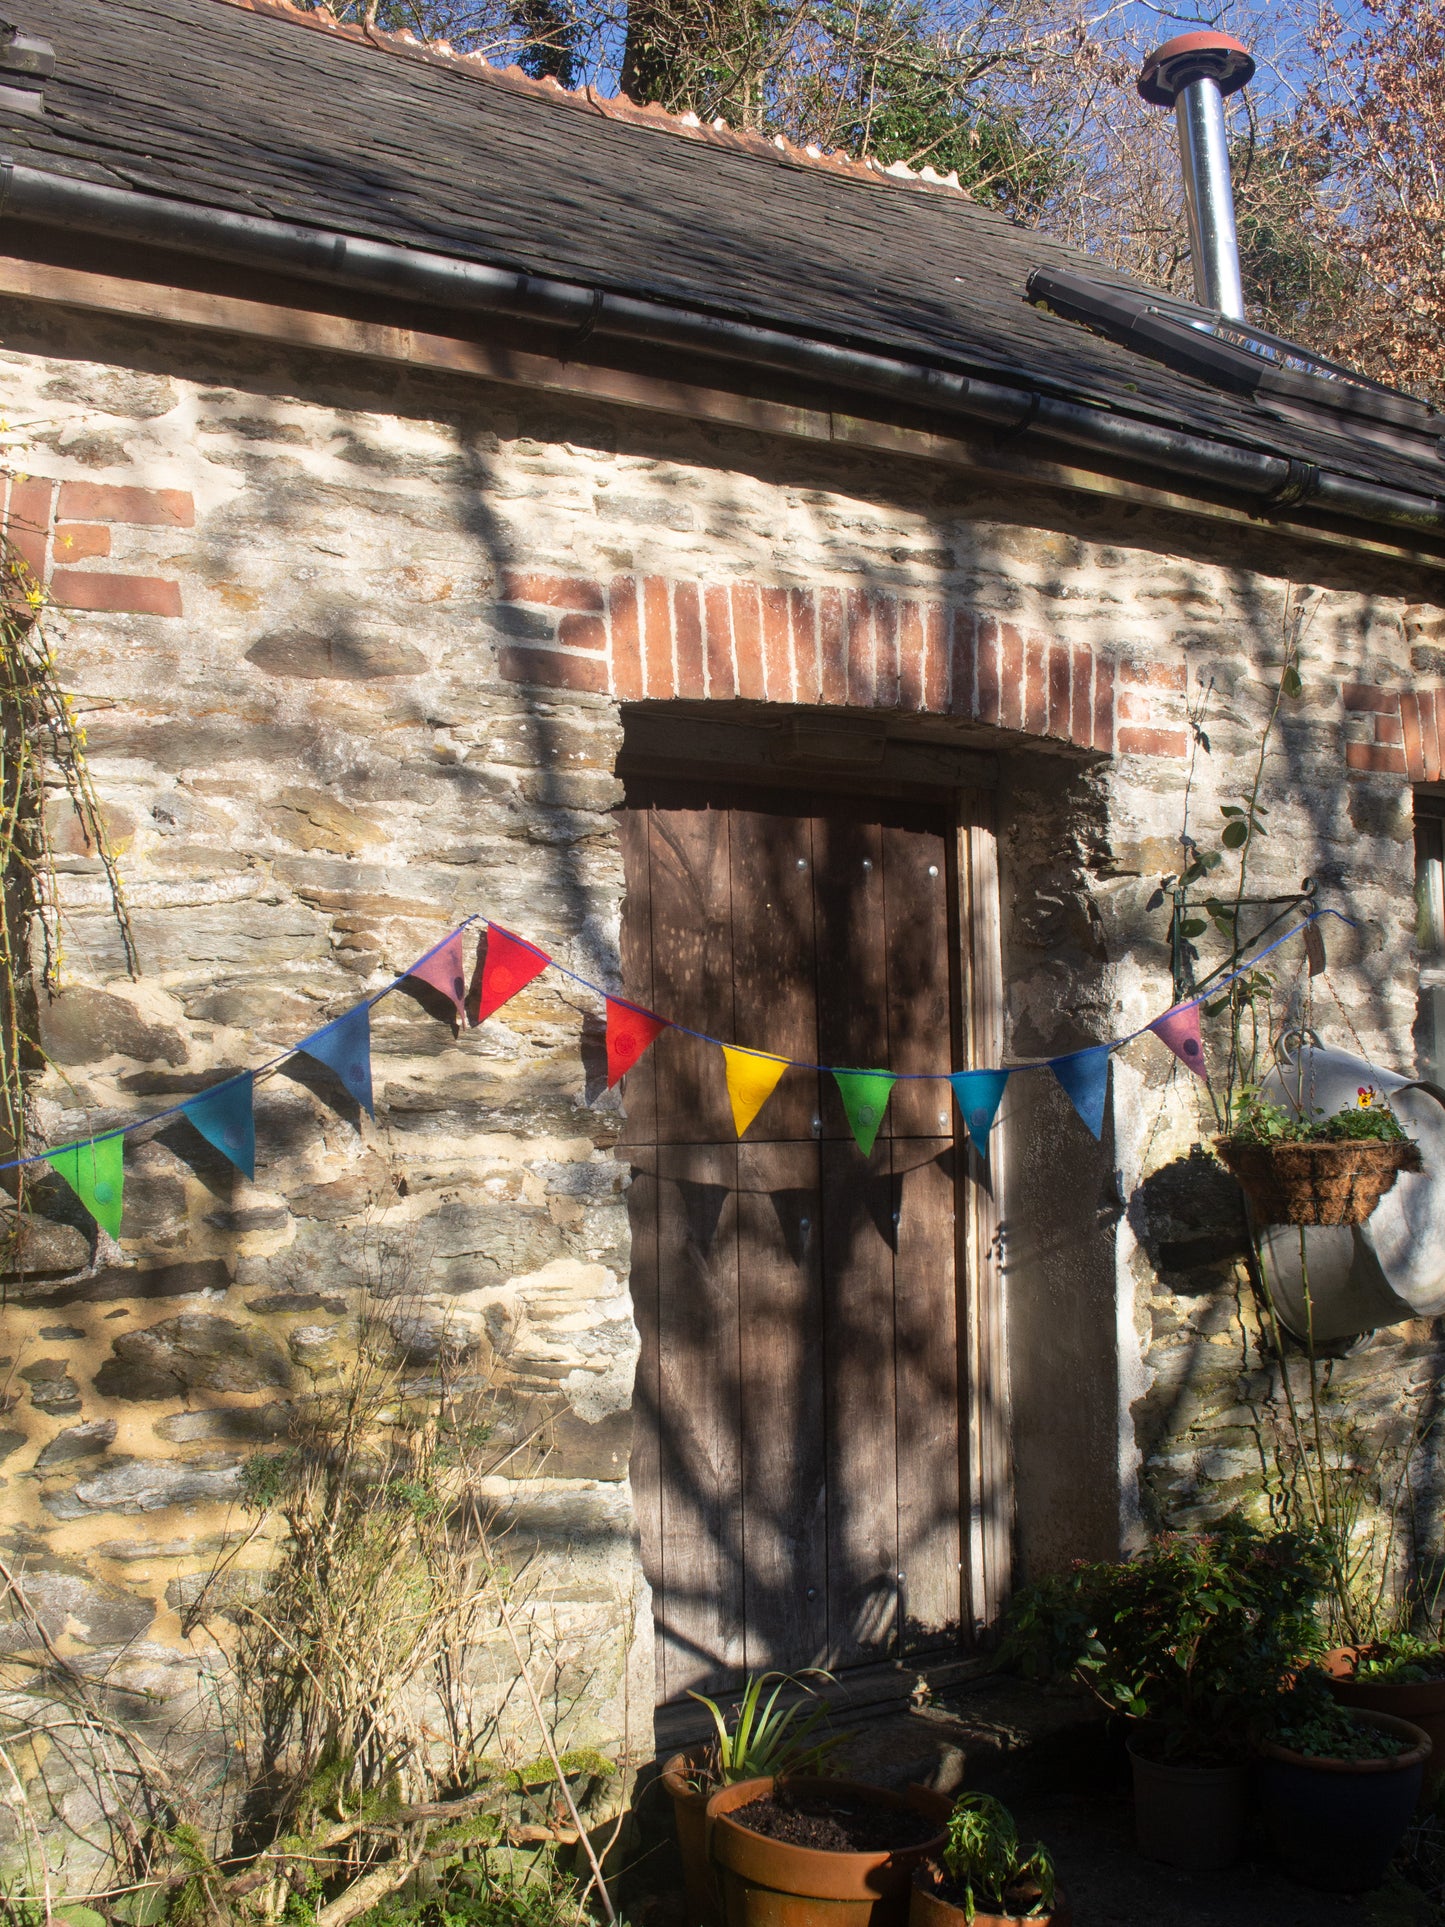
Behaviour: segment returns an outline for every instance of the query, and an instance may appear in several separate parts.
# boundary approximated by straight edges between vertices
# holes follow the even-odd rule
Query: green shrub
[[[1234,1518],[1198,1536],[1164,1535],[1139,1556],[1121,1563],[1082,1564],[1023,1590],[1010,1612],[1004,1654],[1032,1674],[1080,1680],[1110,1710],[1153,1728],[1162,1758],[1199,1764],[1239,1759],[1272,1723],[1285,1685],[1323,1646],[1315,1610],[1328,1579],[1328,1564],[1313,1534],[1292,1530],[1263,1531]]]

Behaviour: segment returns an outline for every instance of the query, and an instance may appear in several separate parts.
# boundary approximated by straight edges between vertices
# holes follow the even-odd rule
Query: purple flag
[[[406,976],[426,983],[454,1002],[459,1026],[465,1026],[466,972],[463,948],[463,933],[458,929],[444,943],[409,969]]]
[[[1201,1038],[1199,1008],[1196,1002],[1167,1011],[1148,1026],[1191,1071],[1205,1078],[1204,1056]]]

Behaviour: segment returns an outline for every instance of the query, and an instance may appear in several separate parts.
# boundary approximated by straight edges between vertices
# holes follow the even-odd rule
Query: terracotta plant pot
[[[1136,1839],[1142,1857],[1188,1871],[1212,1871],[1229,1867],[1239,1858],[1243,1846],[1248,1772],[1244,1766],[1202,1767],[1172,1764],[1151,1758],[1131,1741],[1128,1746],[1133,1778]]]
[[[1422,1779],[1421,1806],[1428,1804],[1445,1771],[1445,1679],[1423,1682],[1356,1681],[1353,1676],[1356,1648],[1341,1648],[1330,1651],[1323,1663],[1334,1699],[1355,1709],[1386,1714],[1405,1721],[1427,1733],[1433,1750]]]
[[[935,1891],[931,1871],[925,1867],[914,1875],[907,1927],[968,1927],[965,1911],[943,1898]],[[1072,1914],[1064,1891],[1060,1888],[1055,1891],[1054,1904],[1049,1914],[1027,1916],[991,1914],[979,1911],[973,1916],[973,1927],[1072,1927]]]
[[[1401,1169],[1420,1170],[1420,1153],[1414,1142],[1355,1141],[1260,1144],[1218,1136],[1214,1141],[1215,1150],[1245,1192],[1257,1222],[1338,1226],[1363,1223],[1394,1184]]]
[[[903,1927],[908,1917],[911,1878],[915,1867],[942,1851],[951,1804],[945,1797],[915,1786],[903,1794],[848,1781],[802,1776],[780,1781],[762,1778],[718,1789],[707,1802],[708,1852],[719,1881],[726,1927]],[[802,1795],[841,1796],[895,1810],[910,1809],[937,1823],[937,1831],[917,1846],[892,1851],[838,1852],[799,1847],[761,1835],[730,1818],[733,1809],[772,1795],[775,1789]]]
[[[688,1776],[697,1763],[693,1756],[682,1751],[666,1761],[661,1774],[662,1785],[672,1801],[675,1830],[682,1864],[690,1927],[718,1927],[722,1917],[719,1897],[707,1851],[707,1806],[710,1792],[690,1786]]]
[[[1428,1735],[1409,1723],[1384,1714],[1360,1711],[1354,1718],[1408,1741],[1407,1750],[1387,1759],[1344,1761],[1310,1758],[1273,1743],[1265,1744],[1259,1766],[1260,1809],[1272,1847],[1287,1875],[1303,1884],[1330,1892],[1361,1892],[1380,1885],[1414,1812],[1431,1746]]]

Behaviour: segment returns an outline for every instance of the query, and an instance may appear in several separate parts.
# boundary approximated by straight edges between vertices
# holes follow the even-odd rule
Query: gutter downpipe
[[[0,214],[169,249],[393,298],[408,298],[462,312],[497,314],[739,361],[958,416],[1003,431],[1038,432],[1097,454],[1135,461],[1253,498],[1263,509],[1307,502],[1345,517],[1445,537],[1445,501],[1331,474],[1312,465],[1136,420],[1110,410],[658,302],[314,228],[129,191],[4,161],[0,163]]]

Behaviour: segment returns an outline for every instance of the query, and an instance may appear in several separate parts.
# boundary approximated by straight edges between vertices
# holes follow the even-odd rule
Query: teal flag
[[[974,1070],[951,1075],[949,1079],[970,1137],[983,1157],[988,1155],[988,1140],[1010,1073],[1006,1070]]]
[[[855,1140],[865,1156],[870,1155],[882,1123],[891,1089],[897,1079],[887,1072],[834,1070],[833,1074]]]
[[[252,1074],[247,1072],[211,1088],[182,1105],[183,1112],[201,1135],[235,1165],[249,1181],[255,1178],[255,1142]]]

